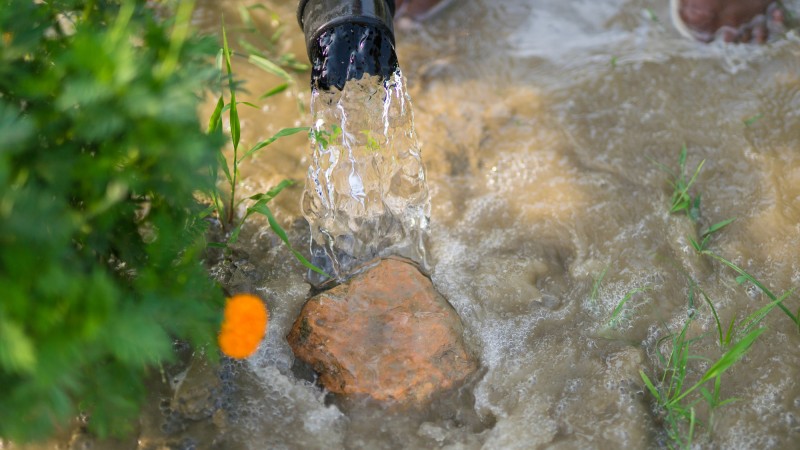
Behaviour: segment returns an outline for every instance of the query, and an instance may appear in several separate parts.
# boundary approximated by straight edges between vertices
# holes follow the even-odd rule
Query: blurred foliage
[[[171,21],[158,20],[143,2],[120,3],[109,0],[0,0],[0,436],[20,442],[49,436],[81,411],[90,415],[89,428],[100,435],[124,433],[135,421],[146,373],[173,356],[173,339],[187,340],[198,346],[214,344],[223,296],[209,279],[200,259],[206,243],[196,193],[214,191],[217,152],[224,137],[204,134],[196,113],[203,88],[220,74],[209,62],[217,50],[216,42],[193,38],[188,27],[191,5],[178,3]]]

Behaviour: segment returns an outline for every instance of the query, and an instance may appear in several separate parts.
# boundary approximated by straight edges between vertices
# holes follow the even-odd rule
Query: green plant
[[[196,112],[200,93],[217,74],[207,62],[216,50],[213,42],[193,37],[188,27],[192,2],[180,2],[171,22],[158,21],[142,2],[59,0],[50,1],[6,0],[0,10],[0,279],[0,436],[19,442],[44,438],[82,411],[90,416],[89,428],[100,435],[123,432],[132,427],[144,389],[143,377],[173,355],[173,340],[177,338],[214,349],[223,295],[208,277],[201,260],[205,246],[205,222],[197,219],[201,208],[194,199],[195,192],[212,190],[215,179],[207,173],[223,140],[200,129]]]
[[[712,411],[717,408],[736,400],[734,399],[720,400],[721,376],[744,356],[756,340],[767,329],[763,328],[755,329],[738,341],[725,352],[692,384],[687,387],[689,375],[689,361],[705,359],[690,354],[690,347],[701,338],[687,339],[686,334],[692,320],[690,317],[686,322],[679,333],[666,336],[671,342],[670,356],[666,357],[658,350],[658,357],[664,369],[657,385],[640,369],[640,375],[648,390],[656,401],[657,408],[661,412],[667,434],[673,444],[680,448],[691,448],[697,422],[695,406],[701,401],[705,400]],[[695,391],[700,392],[700,397],[689,399]],[[706,386],[712,380],[713,384],[710,391]]]
[[[697,425],[702,423],[697,417],[696,406],[704,401],[709,410],[709,421],[713,420],[713,411],[737,399],[721,399],[721,376],[744,356],[761,334],[767,330],[759,325],[771,310],[778,307],[797,324],[799,319],[782,303],[795,291],[790,290],[780,296],[775,295],[754,277],[736,265],[709,249],[712,237],[736,220],[728,219],[713,224],[701,234],[699,239],[689,238],[692,247],[701,255],[707,256],[732,269],[739,274],[736,280],[739,284],[750,282],[768,296],[771,302],[737,322],[735,315],[727,327],[723,328],[718,312],[708,295],[688,273],[680,268],[688,282],[689,317],[679,333],[669,335],[657,343],[658,362],[663,366],[663,374],[654,382],[641,370],[640,375],[648,390],[655,400],[657,410],[663,420],[670,447],[691,448]],[[704,358],[691,354],[691,346],[705,337],[687,338],[687,329],[694,319],[698,294],[708,306],[714,318],[719,346],[723,354],[691,385],[686,381],[690,378],[690,361],[697,360],[712,362]],[[700,194],[692,195],[690,190],[696,181],[704,161],[697,166],[691,178],[686,177],[687,148],[683,145],[679,160],[679,169],[676,173],[663,166],[658,165],[670,175],[669,183],[673,190],[670,209],[672,213],[683,212],[696,223],[700,217]],[[661,345],[669,339],[671,346],[669,357],[664,357],[660,350]]]
[[[612,313],[608,323],[608,326],[613,328],[617,326],[622,319],[622,314],[624,310],[625,306],[631,298],[637,294],[646,292],[652,289],[651,285],[638,288],[634,288],[628,291],[618,303]]]
[[[696,168],[691,178],[687,178],[686,163],[688,151],[685,143],[682,147],[679,159],[679,167],[677,172],[674,172],[670,169],[662,164],[656,163],[659,168],[670,176],[668,182],[673,189],[671,197],[671,202],[670,213],[685,212],[692,221],[697,222],[700,216],[700,211],[701,195],[699,194],[692,196],[689,191],[695,182],[706,160],[701,161]]]
[[[209,190],[212,204],[205,214],[216,211],[225,228],[230,232],[226,243],[216,244],[223,247],[236,242],[243,226],[247,219],[254,214],[260,214],[266,217],[271,228],[283,242],[298,261],[306,267],[326,277],[330,276],[311,263],[299,252],[291,244],[286,233],[277,221],[267,204],[284,189],[295,184],[293,180],[284,180],[267,192],[254,195],[246,199],[254,202],[247,207],[245,214],[237,222],[235,215],[235,209],[242,200],[237,199],[236,192],[240,174],[239,168],[244,161],[280,138],[302,132],[308,132],[308,127],[284,128],[270,138],[258,142],[240,156],[241,125],[237,105],[242,104],[255,107],[252,103],[237,101],[237,90],[231,63],[232,53],[229,47],[226,30],[223,24],[222,29],[223,46],[220,52],[225,65],[225,71],[230,101],[226,104],[222,92],[217,100],[215,108],[209,120],[207,131],[210,135],[222,136],[221,118],[224,113],[228,112],[231,130],[232,156],[230,164],[222,150],[217,152],[217,164],[222,170],[229,189],[228,201],[224,203],[221,192],[216,188]],[[261,97],[265,98],[280,91],[273,90]],[[258,66],[263,68],[263,63]]]
[[[711,225],[707,230],[702,233],[699,241],[690,236],[689,240],[692,246],[699,254],[710,257],[735,271],[738,275],[736,279],[737,283],[742,284],[746,282],[750,282],[766,295],[772,303],[768,311],[776,306],[795,323],[800,331],[800,311],[796,314],[792,313],[782,302],[793,293],[793,289],[778,297],[754,277],[736,264],[712,251],[708,247],[712,237],[717,233],[734,222],[736,218],[730,218]],[[699,221],[700,213],[701,194],[691,195],[689,191],[694,184],[706,160],[700,162],[691,178],[687,180],[686,171],[687,147],[683,144],[679,159],[679,169],[676,174],[662,165],[658,166],[672,177],[668,181],[673,189],[670,213],[684,212],[695,222]]]

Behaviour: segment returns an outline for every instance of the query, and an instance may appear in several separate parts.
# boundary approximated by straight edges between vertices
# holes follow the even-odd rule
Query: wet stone
[[[333,393],[351,396],[367,396],[379,401],[424,404],[434,393],[456,386],[478,367],[476,362],[463,345],[461,321],[455,310],[434,288],[430,280],[409,263],[394,259],[386,259],[347,282],[315,296],[307,302],[287,338],[296,356],[308,364],[318,373],[321,384]]]

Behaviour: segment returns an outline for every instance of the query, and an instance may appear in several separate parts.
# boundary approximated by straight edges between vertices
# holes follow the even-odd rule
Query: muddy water
[[[272,314],[268,338],[256,356],[243,363],[223,365],[221,380],[199,364],[166,369],[172,381],[146,409],[135,448],[219,448],[223,449],[566,448],[666,448],[663,420],[638,374],[641,369],[655,380],[665,371],[657,356],[664,337],[680,331],[689,316],[687,273],[706,291],[725,325],[768,304],[768,298],[750,285],[737,285],[734,272],[693,252],[688,239],[714,223],[734,216],[738,220],[712,238],[710,248],[747,270],[777,294],[800,284],[800,37],[795,33],[762,47],[695,44],[679,36],[670,23],[667,2],[652,0],[604,0],[557,2],[540,0],[464,1],[423,25],[400,23],[397,30],[400,62],[408,82],[432,199],[430,252],[434,283],[461,315],[469,344],[483,369],[460,390],[444,394],[424,411],[337,402],[312,384],[296,367],[284,337],[308,294],[303,270],[258,217],[244,232],[237,249],[213,270],[230,292],[255,291],[266,299]],[[722,377],[722,397],[739,397],[739,402],[715,410],[711,422],[706,408],[697,408],[703,423],[695,439],[702,448],[795,448],[800,439],[800,333],[777,308],[763,320],[768,328],[745,358]],[[243,195],[264,191],[284,178],[304,179],[311,153],[305,135],[280,140],[244,165]],[[243,109],[242,141],[251,144],[286,127],[309,125],[307,72],[286,92],[265,101],[262,111]],[[688,171],[706,160],[694,187],[703,194],[699,226],[683,215],[669,214],[670,190],[659,164],[676,170],[682,144],[688,148]],[[302,38],[293,18],[295,1],[263,1],[269,13],[254,9],[255,24],[263,30],[286,29],[275,50],[305,58]],[[307,246],[309,231],[299,208],[301,183],[276,198],[274,211],[299,249]],[[214,33],[223,12],[232,38],[256,39],[241,28],[237,8],[255,3],[202,1],[197,23]],[[698,339],[691,352],[714,360],[721,354],[710,309],[698,300],[688,334]],[[254,98],[282,81],[238,59],[233,65]],[[689,381],[696,380],[710,365],[698,360],[689,365]],[[612,313],[629,291],[643,289],[629,299],[612,327]],[[792,312],[800,308],[800,294],[785,300]],[[594,296],[592,286],[605,273]]]
[[[656,349],[662,338],[681,329],[689,314],[686,273],[698,281],[718,310],[723,323],[746,316],[768,301],[752,287],[736,285],[734,272],[692,252],[688,239],[712,224],[733,216],[738,219],[711,242],[713,250],[740,265],[779,294],[800,283],[800,40],[795,34],[764,47],[701,45],[682,39],[670,24],[666,2],[606,0],[601,2],[485,1],[463,2],[423,26],[405,23],[398,26],[399,57],[409,85],[432,197],[430,253],[435,284],[462,316],[470,346],[481,361],[482,371],[460,391],[446,394],[427,411],[409,411],[335,402],[291,369],[293,359],[283,338],[308,293],[302,270],[267,231],[255,224],[240,250],[220,271],[231,290],[255,290],[266,296],[273,315],[269,337],[260,354],[238,369],[238,386],[220,442],[223,448],[641,448],[665,446],[664,425],[641,381],[639,369],[656,378],[664,372]],[[723,377],[722,396],[741,398],[737,403],[715,410],[711,424],[707,410],[697,409],[706,426],[696,441],[709,448],[792,448],[800,439],[800,335],[777,309],[764,320],[769,328],[744,360]],[[252,191],[262,190],[284,177],[303,179],[310,154],[308,144],[301,138],[281,142],[244,168]],[[676,170],[681,145],[687,145],[689,170],[706,161],[695,188],[702,194],[700,225],[668,212],[671,192],[658,163]],[[280,127],[306,123],[309,114],[296,106],[307,98],[305,75],[299,75],[296,90],[269,101],[263,114],[252,114],[243,128],[246,140],[264,138]],[[693,354],[719,358],[710,309],[698,303],[690,336],[706,336],[692,347]],[[281,195],[278,212],[301,246],[309,234],[298,212],[299,188]],[[303,57],[302,40],[292,18],[294,2],[266,3],[287,26],[285,48]],[[278,81],[240,63],[240,74],[254,92],[266,91]],[[614,326],[608,325],[616,305],[634,288],[648,289],[630,298]],[[690,379],[697,379],[710,364],[699,362],[690,366]],[[207,3],[203,9],[213,18],[221,8]],[[796,294],[786,302],[796,312],[800,299]],[[606,272],[593,299],[593,281]],[[211,436],[196,436],[201,447]]]

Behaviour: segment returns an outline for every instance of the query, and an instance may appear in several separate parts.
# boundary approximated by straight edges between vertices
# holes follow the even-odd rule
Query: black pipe
[[[311,82],[313,87],[327,90],[334,86],[341,90],[347,80],[360,78],[366,74],[378,75],[387,80],[397,69],[398,65],[395,50],[394,32],[392,19],[395,11],[395,0],[301,0],[298,9],[298,20],[304,32],[309,59],[312,64],[312,75]]]

